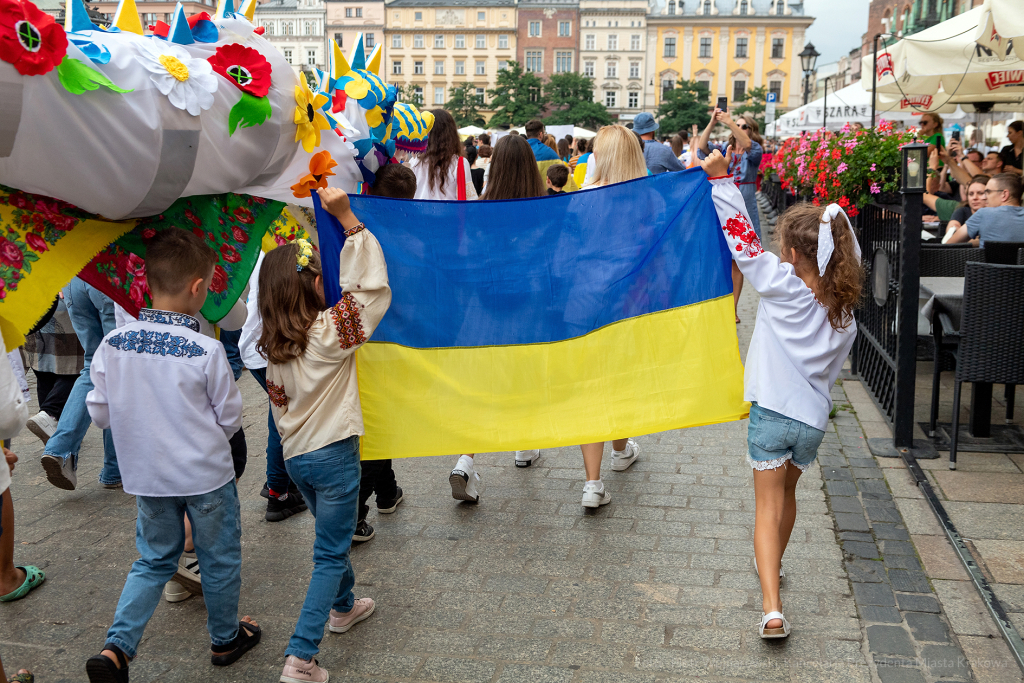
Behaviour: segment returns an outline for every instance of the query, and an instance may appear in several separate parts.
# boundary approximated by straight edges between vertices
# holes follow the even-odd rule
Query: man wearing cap
[[[681,171],[685,168],[672,152],[671,148],[663,144],[645,144],[643,151],[646,164],[652,175],[670,171]],[[633,119],[633,131],[646,141],[653,141],[655,132],[660,128],[659,124],[650,113],[642,112]]]

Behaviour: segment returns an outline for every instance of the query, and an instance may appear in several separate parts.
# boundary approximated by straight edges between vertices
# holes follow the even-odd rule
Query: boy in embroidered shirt
[[[216,254],[200,239],[185,229],[164,229],[147,244],[147,276],[155,308],[141,310],[139,319],[109,333],[98,346],[90,369],[94,388],[85,399],[92,419],[100,428],[110,428],[115,445],[123,455],[119,459],[125,492],[138,496],[137,548],[141,556],[128,575],[103,652],[89,659],[85,668],[92,683],[127,680],[128,661],[135,657],[145,627],[159,602],[164,585],[175,574],[185,541],[184,519],[187,514],[195,534],[195,548],[202,571],[213,665],[230,665],[260,641],[261,629],[248,617],[237,619],[241,575],[240,510],[229,439],[241,426],[242,401],[222,344],[201,334],[198,316],[212,280]]]

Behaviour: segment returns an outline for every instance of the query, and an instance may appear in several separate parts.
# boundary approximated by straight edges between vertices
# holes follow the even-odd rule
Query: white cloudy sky
[[[820,55],[817,64],[826,64],[836,61],[850,50],[860,45],[862,34],[866,32],[869,6],[869,0],[804,0],[804,12],[816,19],[807,32],[807,41],[812,42]]]

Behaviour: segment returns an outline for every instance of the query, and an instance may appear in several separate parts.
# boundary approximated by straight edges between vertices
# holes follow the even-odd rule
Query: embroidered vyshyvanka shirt
[[[357,349],[368,340],[388,309],[391,298],[384,255],[375,237],[364,228],[348,235],[340,256],[340,284],[343,298],[333,307],[320,313],[307,331],[308,345],[303,355],[284,364],[268,363],[267,382],[275,423],[281,436],[285,460],[364,432],[354,355]]]
[[[94,354],[90,368],[94,388],[85,399],[92,420],[98,427],[111,429],[125,492],[135,495],[158,497],[201,495],[217,489],[235,478],[228,438],[242,426],[242,400],[221,342],[201,334],[199,320],[184,314],[142,308],[138,319],[106,335]]]
[[[744,399],[820,430],[826,429],[832,405],[830,392],[852,348],[857,329],[855,321],[845,330],[835,330],[828,320],[826,308],[818,302],[812,291],[796,273],[792,264],[781,262],[775,254],[765,251],[751,225],[744,200],[732,177],[711,178],[713,201],[734,260],[743,275],[758,292],[760,297],[755,326],[746,358]]]

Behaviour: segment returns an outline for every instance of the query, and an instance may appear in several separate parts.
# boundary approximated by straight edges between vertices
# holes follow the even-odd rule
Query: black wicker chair
[[[992,264],[1003,264],[1012,265],[1016,263],[1018,251],[1024,247],[1024,242],[1000,242],[987,240],[983,246],[985,254],[985,262]]]
[[[936,245],[922,244],[920,258],[920,277],[963,277],[966,263],[970,261],[984,262],[984,249],[973,247],[968,243],[951,245]]]
[[[1018,250],[1017,265],[1024,265],[1024,248]]]
[[[956,469],[956,463],[962,382],[1001,383],[1007,385],[1007,420],[1012,419],[1013,401],[1013,386],[1024,383],[1024,297],[1010,294],[1024,292],[1024,266],[971,263],[966,268],[965,285],[954,391],[949,469]]]

